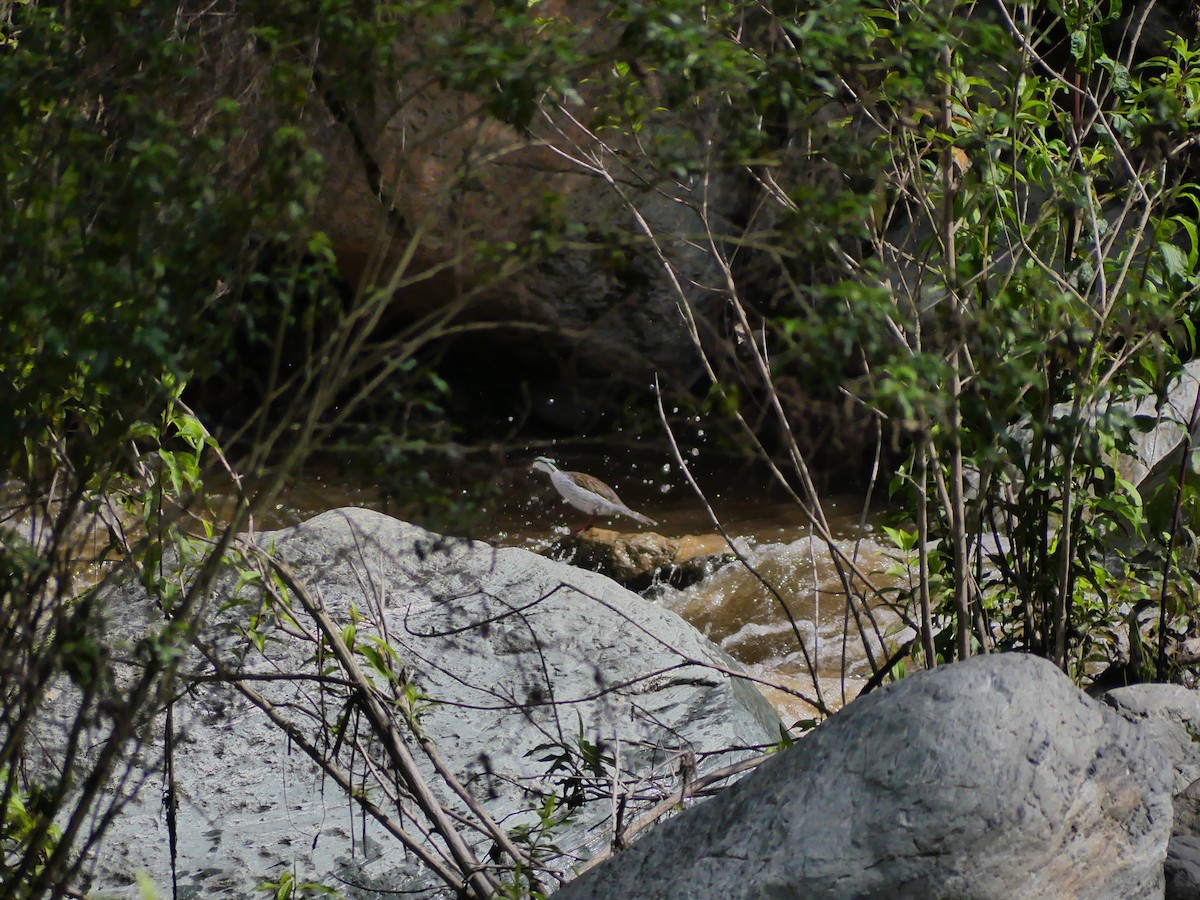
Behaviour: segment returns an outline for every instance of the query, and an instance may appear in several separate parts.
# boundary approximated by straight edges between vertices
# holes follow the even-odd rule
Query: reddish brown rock
[[[561,538],[543,552],[546,556],[603,574],[630,589],[641,590],[656,582],[665,581],[679,587],[694,583],[733,558],[724,540],[717,535],[687,535],[673,539],[654,532],[624,533],[602,528],[591,528],[578,535]]]

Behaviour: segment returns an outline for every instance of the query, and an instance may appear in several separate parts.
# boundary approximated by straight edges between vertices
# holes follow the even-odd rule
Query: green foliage
[[[242,100],[213,89],[208,24],[172,3],[112,1],[78,6],[32,2],[4,5],[0,53],[0,294],[0,479],[6,483],[5,517],[15,514],[21,541],[6,534],[0,554],[6,576],[0,587],[0,758],[7,762],[0,830],[5,836],[5,882],[21,897],[67,890],[61,882],[96,834],[53,831],[50,821],[107,821],[103,784],[135,751],[148,719],[172,690],[175,674],[199,611],[199,589],[185,585],[181,572],[203,572],[220,543],[205,483],[224,457],[205,420],[184,401],[191,379],[209,375],[230,357],[241,324],[265,321],[276,298],[245,290],[255,278],[296,285],[297,262],[321,247],[308,219],[322,167],[301,129],[280,122],[257,122],[271,151],[254,160],[248,154],[248,122]],[[51,697],[74,699],[77,712],[65,738],[112,748],[75,765],[45,798],[32,827],[20,800],[33,789],[22,781],[28,729]],[[138,573],[163,615],[131,646],[114,646],[100,589],[78,590],[119,570]],[[289,105],[276,97],[279,121],[304,114],[303,91]],[[329,258],[299,277],[328,282]],[[244,502],[222,525],[238,528],[247,509]],[[256,250],[269,243],[283,248],[267,263]]]
[[[32,856],[40,868],[50,856],[61,836],[61,830],[56,826],[47,824],[44,820],[49,811],[44,802],[39,802],[45,793],[35,788],[30,793],[14,788],[15,780],[7,770],[0,770],[0,781],[4,786],[5,809],[0,820],[0,883],[9,883],[8,873],[19,865],[22,859]]]
[[[1186,488],[1169,489],[1147,509],[1116,463],[1134,448],[1140,426],[1124,410],[1161,393],[1196,350],[1198,196],[1191,133],[1200,113],[1200,52],[1182,36],[1141,57],[1126,47],[1119,4],[1085,3],[1039,9],[1034,27],[1023,8],[850,1],[753,16],[734,3],[709,6],[702,20],[669,3],[654,9],[616,4],[624,49],[594,122],[598,128],[639,135],[645,164],[682,191],[739,171],[764,186],[766,213],[743,230],[708,222],[727,268],[739,331],[710,381],[704,413],[741,422],[762,443],[754,409],[772,392],[782,399],[785,439],[803,440],[804,423],[787,404],[795,395],[855,399],[890,435],[899,476],[892,498],[908,512],[923,504],[928,514],[924,584],[910,583],[898,600],[931,594],[939,647],[947,659],[983,645],[1041,652],[1078,675],[1094,670],[1132,608],[1157,595],[1156,564],[1120,555],[1150,536],[1167,558],[1178,556],[1182,523],[1162,520],[1178,497],[1186,524],[1193,506]],[[661,104],[674,110],[670,138],[653,134]],[[982,535],[1001,535],[1006,550],[986,550]],[[744,322],[764,358],[756,371]],[[911,562],[917,538],[910,532],[901,548]],[[1187,603],[1163,597],[1186,621]]]
[[[316,900],[323,897],[338,897],[343,896],[340,892],[332,888],[317,882],[300,880],[294,872],[285,872],[276,880],[269,880],[262,882],[256,886],[255,890],[264,894],[271,900]]]
[[[790,351],[800,333],[809,347],[852,348],[827,368],[908,442],[912,455],[894,486],[893,498],[908,511],[928,503],[929,533],[888,529],[905,559],[899,569],[914,565],[917,541],[929,541],[926,582],[902,588],[900,601],[927,589],[934,599],[934,629],[994,646],[1045,653],[1078,675],[1099,660],[1133,607],[1155,593],[1153,569],[1119,557],[1119,549],[1143,538],[1147,522],[1141,496],[1117,470],[1117,459],[1133,450],[1137,426],[1124,410],[1166,385],[1194,347],[1196,240],[1193,175],[1163,161],[1186,135],[1200,85],[1195,51],[1180,38],[1131,70],[1117,62],[1124,50],[1104,43],[1117,8],[1083,3],[1052,13],[1068,37],[1063,73],[1033,64],[1011,19],[923,16],[914,36],[916,3],[869,12],[873,56],[886,62],[856,91],[865,134],[875,133],[874,146],[890,178],[875,185],[868,254],[849,249],[842,260],[850,280],[831,272],[817,302],[838,314],[799,329],[795,312],[773,319],[780,345]],[[799,206],[805,221],[840,221],[840,205]],[[936,63],[904,65],[898,54],[915,40]],[[998,534],[1006,549],[985,551],[980,535]],[[954,513],[954,496],[962,497],[963,516]],[[847,369],[847,360],[859,361],[861,375]],[[831,231],[844,244],[853,232]]]
[[[543,806],[544,813],[560,805],[569,810],[579,807],[586,799],[587,789],[594,784],[604,782],[611,779],[616,762],[612,755],[602,746],[592,742],[585,736],[583,721],[579,718],[577,732],[571,741],[552,741],[537,746],[526,755],[542,754],[537,757],[538,762],[548,765],[546,772],[547,777],[556,777],[560,790],[559,798],[548,798],[549,807]]]

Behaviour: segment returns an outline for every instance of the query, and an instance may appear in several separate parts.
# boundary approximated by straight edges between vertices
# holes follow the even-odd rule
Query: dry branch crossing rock
[[[567,885],[556,898],[693,898],[964,898],[1072,898],[1091,900],[1163,897],[1163,865],[1172,824],[1172,767],[1151,729],[1143,728],[1083,694],[1055,666],[1033,657],[996,654],[917,675],[850,704],[810,736],[766,763],[727,791],[668,822],[621,854]]]

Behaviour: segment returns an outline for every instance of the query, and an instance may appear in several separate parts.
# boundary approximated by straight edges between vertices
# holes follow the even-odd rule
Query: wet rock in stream
[[[685,535],[678,538],[669,538],[654,532],[627,533],[592,527],[579,534],[560,538],[542,552],[548,558],[569,563],[577,567],[602,574],[631,590],[642,591],[656,583],[666,583],[679,588],[693,585],[735,559],[724,539],[717,535]]]

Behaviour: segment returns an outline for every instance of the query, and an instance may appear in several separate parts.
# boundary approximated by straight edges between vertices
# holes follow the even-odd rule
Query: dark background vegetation
[[[803,518],[832,543],[819,490],[832,474],[874,487],[898,512],[893,536],[911,579],[882,595],[848,559],[841,564],[847,606],[897,605],[920,638],[875,664],[877,680],[976,653],[1010,648],[1045,655],[1082,682],[1112,662],[1138,677],[1189,678],[1167,651],[1195,631],[1190,555],[1197,504],[1189,453],[1154,496],[1142,496],[1115,465],[1145,424],[1128,410],[1163,394],[1195,352],[1200,54],[1185,10],[1092,3],[1024,5],[838,0],[832,3],[616,2],[591,5],[433,2],[28,2],[0,2],[0,453],[8,510],[0,573],[0,878],[15,897],[61,895],[77,881],[84,852],[101,834],[81,824],[174,690],[178,653],[200,626],[197,598],[237,532],[313,454],[332,454],[383,474],[439,528],[468,528],[472,508],[445,496],[446,473],[488,446],[491,461],[530,438],[622,430],[662,439],[651,379],[680,411],[674,428],[699,419],[728,453],[765,460]],[[373,134],[417,92],[436,89],[460,102],[461,117],[583,168],[625,216],[600,232],[551,190],[512,233],[472,234],[434,247],[410,193],[390,191]],[[600,366],[583,336],[520,314],[505,285],[586,258],[601,261],[633,304],[653,284],[674,295],[679,356],[668,366],[642,354]],[[22,777],[26,734],[57,678],[80,689],[77,729],[103,727],[111,749],[85,771],[35,785]],[[92,590],[72,590],[85,547],[104,577],[140,577],[168,611],[160,629],[126,654],[141,667],[134,681],[117,680]],[[328,183],[348,167],[373,191],[389,249],[350,253],[330,224]],[[686,233],[650,225],[625,190],[649,184],[689,210]],[[595,403],[595,414],[554,420],[535,399],[549,386]],[[430,207],[469,190],[481,173],[467,164],[430,189]],[[198,574],[193,588],[169,588],[163,562],[180,545]],[[711,284],[671,278],[683,251],[704,257]],[[206,482],[233,491],[234,505],[213,511]],[[988,552],[987,534],[1009,541],[1007,553]]]

